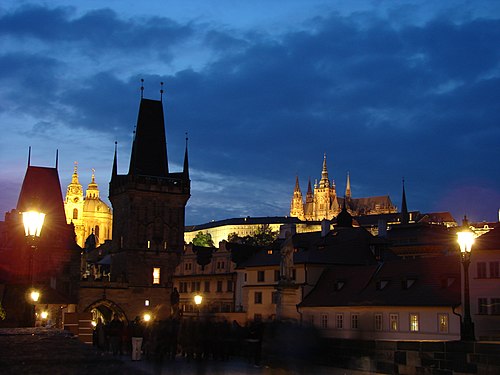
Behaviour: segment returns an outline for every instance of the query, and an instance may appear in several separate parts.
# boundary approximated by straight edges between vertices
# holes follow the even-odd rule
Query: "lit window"
[[[410,331],[413,332],[418,332],[419,330],[419,315],[417,314],[410,314],[409,317],[410,327]]]
[[[378,313],[377,312],[374,316],[374,329],[378,331],[381,331],[383,327],[382,320],[382,314]]]
[[[145,306],[149,306],[150,305],[150,301],[146,299],[144,303]]]
[[[449,325],[449,319],[448,314],[438,314],[439,333],[448,333]]]
[[[153,284],[160,284],[160,268],[155,267],[154,269],[153,267]]]
[[[342,313],[338,313],[337,315],[336,313],[336,328],[338,329],[342,329],[343,327],[343,315]]]
[[[351,314],[351,329],[358,329],[359,327],[359,315],[357,314]]]
[[[393,331],[398,331],[399,329],[399,315],[397,314],[390,314],[390,330]]]

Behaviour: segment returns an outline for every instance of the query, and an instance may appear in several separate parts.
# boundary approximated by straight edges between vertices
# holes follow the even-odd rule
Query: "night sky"
[[[330,180],[334,178],[339,195],[343,196],[349,171],[353,198],[388,194],[396,206],[401,207],[402,178],[405,182],[408,209],[424,212],[450,211],[459,222],[465,213],[473,221],[497,221],[500,204],[500,1],[321,1],[317,0],[257,1],[39,1],[3,0],[0,6],[0,163],[0,216],[16,207],[31,145],[31,165],[53,167],[59,149],[59,171],[64,195],[76,160],[78,164],[80,180],[85,189],[94,167],[102,198],[107,201],[115,139],[118,143],[118,173],[128,172],[131,143],[139,106],[141,77],[144,81],[144,98],[160,99],[160,82],[164,82],[164,106],[170,172],[182,171],[186,131],[188,135],[192,194],[186,209],[186,224],[200,224],[213,220],[249,216],[287,216],[297,175],[305,196],[308,178],[320,180],[323,156],[326,152]]]

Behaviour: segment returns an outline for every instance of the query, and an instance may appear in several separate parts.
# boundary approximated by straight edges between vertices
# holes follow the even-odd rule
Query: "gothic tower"
[[[296,178],[296,182],[290,208],[290,215],[294,217],[297,217],[302,220],[304,219],[304,208],[303,199],[299,184],[298,175]]]
[[[141,288],[165,308],[169,306],[168,297],[172,287],[172,276],[184,245],[185,206],[190,196],[190,183],[188,167],[187,143],[184,158],[184,167],[182,172],[174,173],[169,172],[168,166],[163,107],[162,101],[141,98],[135,136],[133,142],[129,170],[125,175],[118,175],[116,144],[112,174],[109,190],[109,198],[113,207],[113,222],[111,280],[128,283],[129,287]],[[169,315],[165,309],[160,315]]]
[[[313,207],[314,216],[313,220],[321,220],[325,218],[330,218],[340,211],[336,198],[335,184],[332,182],[330,185],[326,161],[326,154],[325,152],[322,169],[322,176],[319,185],[315,184],[314,191],[314,198]]]

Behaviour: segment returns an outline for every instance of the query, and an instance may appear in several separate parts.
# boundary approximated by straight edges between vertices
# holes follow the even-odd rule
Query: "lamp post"
[[[30,255],[29,273],[31,288],[30,297],[33,304],[32,308],[30,322],[33,326],[33,319],[35,315],[35,305],[38,301],[40,297],[40,292],[33,288],[33,277],[34,279],[33,270],[34,266],[33,261],[33,253],[37,247],[37,240],[40,236],[44,221],[45,217],[45,214],[34,210],[22,212],[23,222],[25,230],[25,235],[27,239],[28,244],[31,250]]]
[[[463,266],[464,276],[464,303],[463,320],[461,324],[461,340],[470,341],[475,341],[474,328],[474,323],[472,322],[470,310],[469,281],[469,275],[468,268],[469,270],[471,252],[474,241],[474,234],[468,227],[466,218],[464,218],[463,225],[464,229],[457,233],[457,242],[459,243],[461,254],[461,262]]]
[[[194,297],[194,301],[197,309],[197,318],[199,319],[200,306],[202,302],[203,298],[202,295],[198,294],[197,293]]]

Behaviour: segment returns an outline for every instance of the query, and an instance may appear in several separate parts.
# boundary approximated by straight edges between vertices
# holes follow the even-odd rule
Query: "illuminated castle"
[[[349,175],[347,175],[347,182],[344,198],[338,196],[336,190],[334,181],[329,180],[325,153],[323,162],[322,175],[319,183],[315,182],[313,191],[310,180],[309,181],[305,201],[304,203],[302,193],[300,189],[298,177],[297,176],[290,208],[290,216],[299,218],[301,220],[312,221],[316,221],[325,219],[330,220],[338,216],[344,204],[351,215],[356,216],[378,214],[396,213],[397,209],[392,203],[389,196],[378,196],[363,198],[352,198]]]

